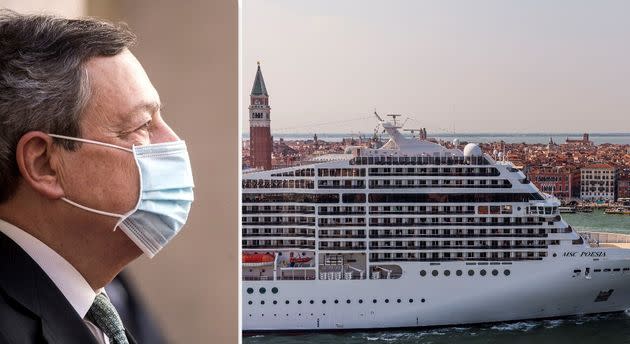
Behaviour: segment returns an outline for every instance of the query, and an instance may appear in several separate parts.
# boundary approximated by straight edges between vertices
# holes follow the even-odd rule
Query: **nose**
[[[175,132],[164,120],[160,118],[157,126],[154,130],[151,139],[151,143],[160,143],[178,141],[180,140],[179,136]]]

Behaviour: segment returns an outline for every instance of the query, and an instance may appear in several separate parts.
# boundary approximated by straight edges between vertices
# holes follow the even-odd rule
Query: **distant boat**
[[[566,206],[562,206],[558,208],[560,213],[576,213],[576,208],[574,207]]]
[[[593,212],[593,208],[591,207],[585,206],[587,207],[577,207],[577,212],[584,213],[591,213]]]
[[[616,215],[630,215],[630,208],[626,207],[622,208],[609,208],[605,210],[605,214]]]

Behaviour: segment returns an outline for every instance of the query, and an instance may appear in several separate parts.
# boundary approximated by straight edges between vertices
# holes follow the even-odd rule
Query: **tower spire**
[[[269,96],[267,92],[266,86],[264,80],[261,70],[260,65],[260,61],[257,61],[257,71],[255,79],[253,85],[251,93],[251,96]]]

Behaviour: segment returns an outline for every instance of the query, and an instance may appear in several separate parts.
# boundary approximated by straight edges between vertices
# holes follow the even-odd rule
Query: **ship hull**
[[[399,279],[361,280],[243,281],[243,302],[242,323],[244,332],[373,329],[455,325],[498,322],[622,311],[630,307],[630,260],[621,258],[601,260],[558,257],[535,262],[514,262],[510,264],[469,265],[464,262],[443,262],[438,265],[427,263],[400,263],[404,272]],[[456,276],[456,270],[462,270],[462,276]],[[427,272],[425,276],[420,275],[421,269]],[[481,269],[486,271],[485,277],[481,275]],[[468,271],[473,269],[474,275],[470,276]],[[250,288],[255,290],[250,294],[246,291]],[[271,288],[278,288],[274,295]],[[437,270],[437,276],[433,276],[433,270]],[[265,290],[264,294],[259,293],[261,288]],[[445,277],[446,269],[451,273]]]

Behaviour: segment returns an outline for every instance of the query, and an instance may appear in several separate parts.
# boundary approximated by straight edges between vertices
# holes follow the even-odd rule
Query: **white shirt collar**
[[[81,318],[84,318],[95,299],[97,293],[104,292],[103,287],[95,292],[79,271],[78,271],[66,260],[55,251],[39,240],[28,233],[9,223],[0,219],[0,231],[6,235],[23,249],[42,269],[49,277],[66,298]]]

